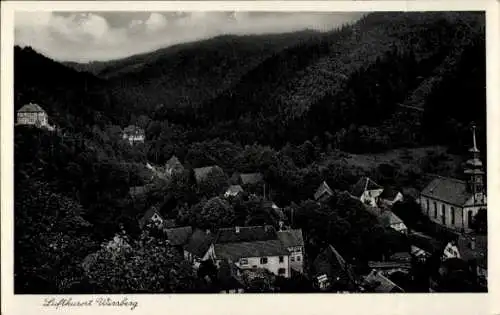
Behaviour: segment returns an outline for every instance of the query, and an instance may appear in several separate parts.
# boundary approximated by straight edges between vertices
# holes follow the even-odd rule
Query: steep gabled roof
[[[440,200],[447,203],[459,206],[463,206],[472,196],[471,192],[468,190],[467,183],[463,181],[457,179],[444,177],[437,177],[428,184],[421,193],[422,196],[430,197],[431,198]]]
[[[333,191],[326,182],[327,181],[323,181],[318,188],[314,195],[315,200],[318,200],[320,197],[326,193],[330,196],[334,195],[333,194]]]
[[[215,243],[219,244],[230,243],[245,242],[262,241],[273,240],[277,239],[276,231],[273,226],[267,225],[269,226],[256,226],[238,227],[239,231],[237,232],[236,227],[232,228],[223,228],[219,229],[216,236]]]
[[[290,229],[292,230],[279,231],[278,233],[278,237],[286,248],[298,246],[304,246],[303,234],[301,229]]]
[[[207,252],[211,245],[214,240],[214,235],[210,234],[205,231],[199,229],[195,229],[186,245],[184,247],[185,250],[194,255],[201,258]]]
[[[352,286],[354,286],[356,282],[356,277],[351,267],[340,254],[331,244],[326,249],[321,252],[315,259],[313,263],[315,274],[318,275],[326,274],[330,278],[338,278],[343,282],[348,283]]]
[[[18,111],[18,113],[23,112],[45,112],[42,107],[37,104],[31,103],[30,103],[21,107]]]
[[[350,192],[351,195],[355,197],[361,197],[364,192],[370,190],[374,190],[383,189],[383,187],[379,185],[369,178],[367,177],[363,177],[358,180],[358,181],[352,188]]]
[[[404,223],[400,218],[391,211],[387,210],[381,212],[379,219],[383,226],[391,226],[397,224]]]
[[[241,183],[244,185],[251,184],[249,185],[257,184],[263,181],[263,175],[260,173],[247,173],[243,174],[240,174],[239,176],[241,180]]]
[[[184,227],[170,228],[164,230],[171,245],[175,246],[184,245],[187,243],[192,233],[192,228],[191,226],[188,226]]]

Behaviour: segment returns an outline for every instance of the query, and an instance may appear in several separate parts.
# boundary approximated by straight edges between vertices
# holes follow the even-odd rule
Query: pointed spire
[[[474,123],[473,123],[471,128],[472,132],[473,140],[473,146],[470,150],[470,152],[479,152],[478,147],[477,149],[476,136],[475,132],[476,128],[476,127]]]

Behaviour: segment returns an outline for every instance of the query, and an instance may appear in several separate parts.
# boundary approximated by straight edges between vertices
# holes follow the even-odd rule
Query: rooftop
[[[428,184],[421,193],[421,195],[431,198],[440,200],[453,205],[462,206],[470,199],[472,195],[470,191],[468,190],[467,183],[464,181],[452,178],[442,177],[437,177]]]
[[[323,181],[318,188],[314,195],[315,200],[317,200],[323,195],[326,193],[331,196],[332,194],[333,196],[333,191],[325,181]]]
[[[228,243],[247,242],[259,241],[276,240],[277,236],[276,231],[273,226],[268,225],[266,226],[251,226],[243,227],[225,228],[219,229],[216,236],[215,241],[218,244]]]
[[[18,111],[19,112],[45,112],[42,108],[42,107],[37,104],[31,103],[30,103],[21,107]]]
[[[367,177],[363,177],[358,180],[358,181],[352,188],[350,192],[352,196],[359,197],[361,197],[365,191],[383,189],[383,187],[379,185],[369,178]]]
[[[246,173],[244,174],[240,174],[239,176],[243,185],[252,184],[257,184],[263,181],[263,175],[260,173]]]
[[[288,255],[288,251],[284,247],[280,240],[267,240],[263,241],[259,241],[243,242],[233,243],[215,244],[215,255],[219,258],[234,260],[247,257],[255,257],[278,256],[283,256]]]
[[[281,241],[285,247],[289,248],[290,247],[300,246],[304,246],[304,242],[303,238],[302,231],[301,229],[292,229],[290,230],[280,231],[276,233],[278,233],[278,237]]]
[[[183,227],[169,228],[164,230],[171,245],[176,246],[183,245],[187,244],[192,233],[192,227],[190,226],[185,226],[187,227]]]
[[[210,173],[213,171],[218,171],[223,172],[221,168],[219,166],[213,165],[215,166],[209,166],[198,168],[193,169],[196,180],[198,182],[205,180],[209,173]]]
[[[207,252],[211,245],[214,240],[214,236],[206,231],[204,231],[199,229],[195,229],[186,245],[185,245],[184,249],[190,253],[198,257],[202,257]]]

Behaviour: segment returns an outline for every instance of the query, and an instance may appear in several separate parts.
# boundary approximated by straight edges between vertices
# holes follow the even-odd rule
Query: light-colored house
[[[175,174],[179,174],[183,172],[184,170],[184,168],[182,164],[179,160],[174,154],[166,163],[165,168],[165,172],[167,176],[171,176]]]
[[[373,207],[378,207],[379,196],[383,193],[383,187],[374,182],[374,181],[367,177],[362,177],[352,188],[349,192],[350,196],[360,201],[364,204]]]
[[[401,233],[406,234],[408,233],[408,229],[407,227],[401,219],[391,211],[389,210],[383,210],[379,216],[379,220],[383,226],[392,228],[396,231]]]
[[[17,112],[17,124],[22,125],[31,125],[36,126],[40,128],[45,128],[50,130],[54,130],[54,127],[49,125],[48,120],[48,114],[44,111],[42,107],[37,104],[30,103],[21,107]]]
[[[473,147],[469,150],[472,154],[472,158],[467,161],[464,172],[468,179],[464,181],[452,178],[442,177],[437,177],[428,184],[420,194],[420,203],[423,213],[427,215],[432,221],[452,229],[467,233],[472,231],[472,227],[474,216],[482,209],[487,210],[487,203],[486,192],[483,183],[484,172],[482,169],[482,163],[479,158],[479,151],[476,145],[475,134],[473,131]]]
[[[231,185],[226,191],[224,194],[224,195],[226,198],[231,197],[235,197],[241,193],[243,192],[243,188],[239,185]]]
[[[314,195],[314,199],[319,202],[324,202],[330,198],[332,195],[333,197],[333,191],[325,181],[323,181],[320,185],[316,191]]]
[[[304,273],[304,256],[305,250],[303,237],[301,229],[289,229],[291,230],[278,231],[278,236],[280,240],[289,253],[289,264],[291,269],[299,273]]]
[[[139,223],[140,228],[142,229],[146,226],[151,223],[154,226],[160,228],[163,222],[163,219],[159,213],[158,209],[156,207],[152,207],[146,211],[144,215],[140,218]]]
[[[250,227],[239,227],[219,229],[213,245],[213,255],[217,265],[224,261],[234,264],[238,269],[243,270],[265,269],[276,275],[282,276],[287,278],[290,277],[289,254],[287,249],[278,237],[276,230],[271,226],[254,226]]]
[[[145,133],[143,129],[137,126],[133,125],[130,125],[125,128],[124,128],[122,137],[126,140],[131,144],[139,143],[143,143],[145,140]]]

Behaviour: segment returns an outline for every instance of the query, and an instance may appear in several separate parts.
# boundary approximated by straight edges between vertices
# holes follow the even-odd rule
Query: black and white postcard
[[[426,1],[348,1],[314,2],[247,3],[174,2],[145,3],[93,2],[10,3],[2,12],[2,74],[2,292],[5,314],[32,312],[124,312],[209,313],[230,308],[231,313],[251,312],[312,313],[331,307],[339,312],[372,313],[391,314],[422,313],[491,314],[495,264],[491,235],[496,214],[495,176],[499,176],[494,135],[494,82],[498,65],[494,62],[495,18],[489,1],[466,2]]]

